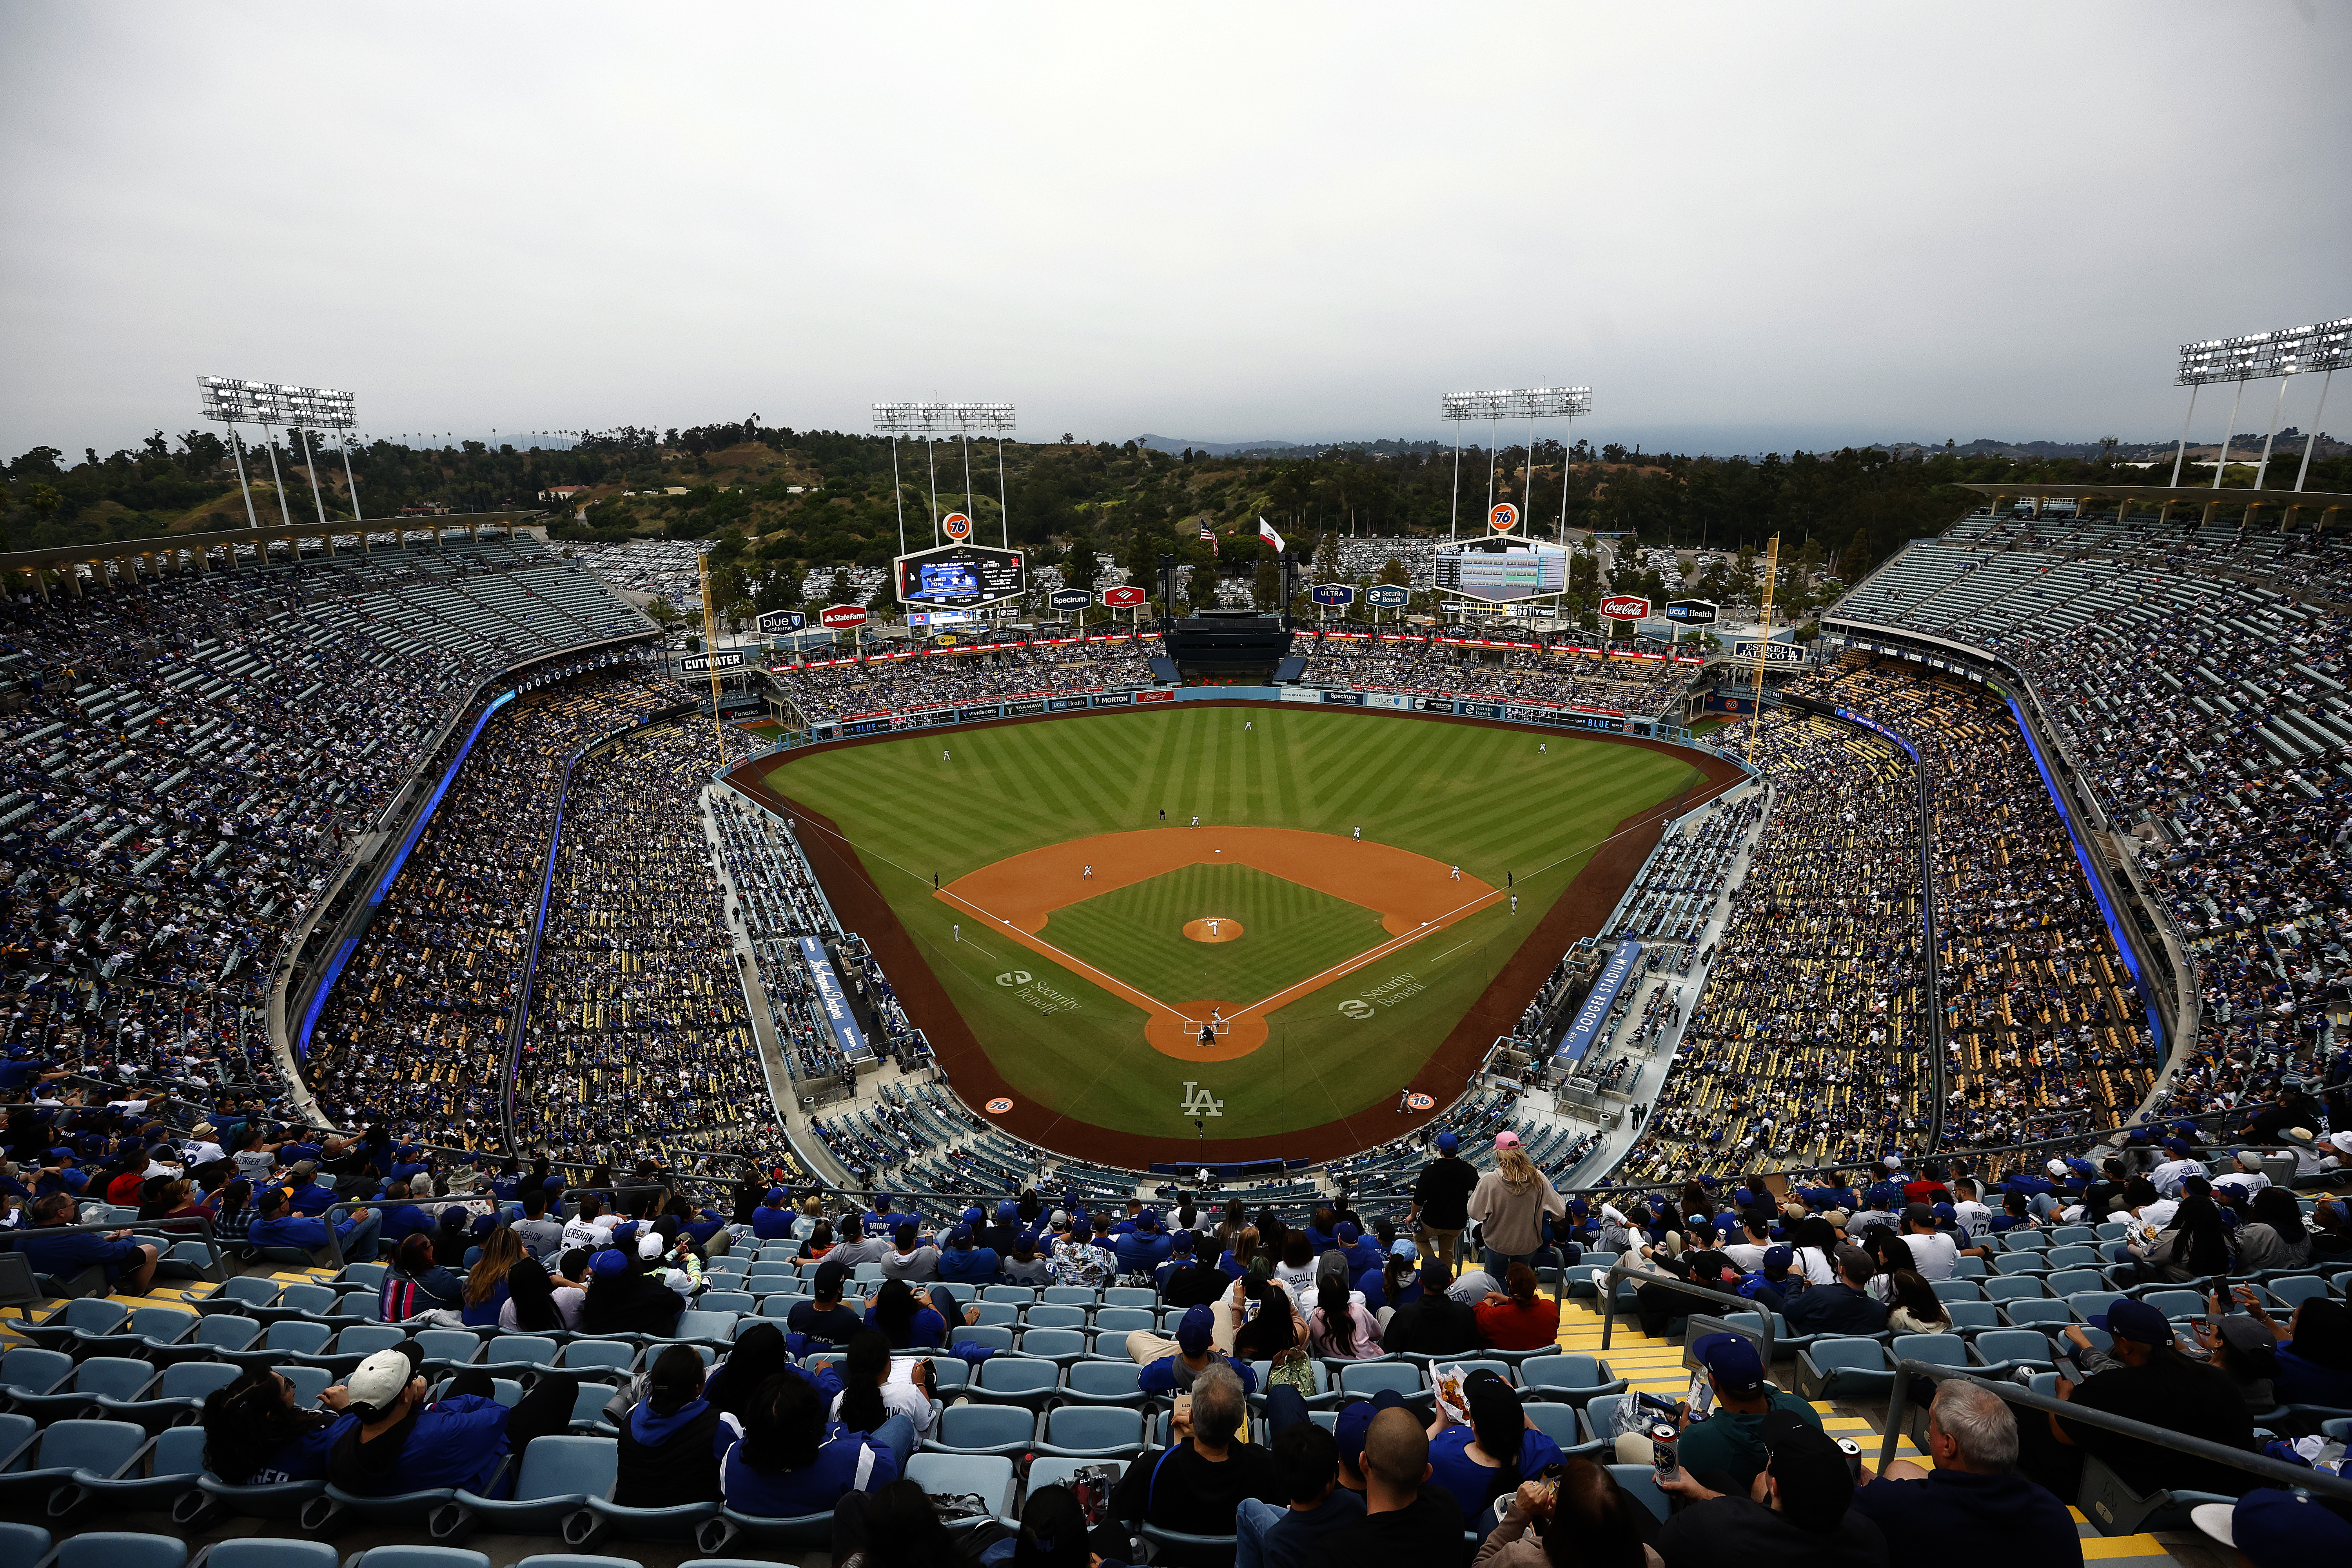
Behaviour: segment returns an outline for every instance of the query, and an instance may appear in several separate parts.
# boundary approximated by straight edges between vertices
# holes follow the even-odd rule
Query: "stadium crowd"
[[[498,1096],[506,1073],[506,1049],[565,763],[584,743],[676,701],[676,693],[638,672],[601,671],[523,695],[492,713],[410,853],[320,1013],[304,1068],[322,1114],[341,1127],[385,1121],[404,1134],[484,1148],[503,1136]]]
[[[1773,799],[1673,1066],[1622,1172],[1629,1180],[1654,1181],[1766,1160],[1783,1163],[1853,1160],[1915,1140],[1927,1112],[1923,1052],[1928,1048],[1919,883],[1917,785],[1911,762],[1894,743],[1825,719],[1768,710],[1755,756]]]
[[[698,1148],[773,1124],[766,1082],[727,930],[699,797],[719,762],[708,723],[689,721],[632,732],[588,751],[572,768],[513,1089],[514,1133],[521,1143],[578,1164],[620,1163],[651,1142]]]
[[[1688,668],[1670,662],[1593,658],[1551,647],[1513,648],[1503,653],[1387,633],[1377,638],[1301,634],[1293,646],[1307,660],[1302,679],[1313,682],[1421,690],[1498,701],[1535,701],[1580,706],[1646,716],[1672,710],[1689,683]]]
[[[812,723],[869,713],[1008,700],[1047,693],[1152,685],[1146,644],[1131,641],[1039,642],[968,651],[936,648],[919,652],[772,668],[770,678]]]

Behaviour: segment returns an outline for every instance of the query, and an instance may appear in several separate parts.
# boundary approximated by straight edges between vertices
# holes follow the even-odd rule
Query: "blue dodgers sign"
[[[820,941],[810,936],[798,939],[803,960],[811,976],[821,1008],[844,1056],[860,1061],[872,1059],[873,1055],[856,1022],[844,989]]]
[[[1355,601],[1357,590],[1351,584],[1326,584],[1314,586],[1310,597],[1318,605],[1334,607],[1347,606]]]
[[[1564,1036],[1555,1057],[1578,1062],[1594,1042],[1618,995],[1635,971],[1644,946],[1640,942],[1620,942]]]

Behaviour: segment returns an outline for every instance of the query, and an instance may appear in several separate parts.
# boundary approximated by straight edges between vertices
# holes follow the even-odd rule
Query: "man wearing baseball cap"
[[[1714,1489],[1697,1477],[1686,1460],[1673,1477],[1659,1479],[1661,1489],[1689,1502],[1664,1525],[1652,1544],[1669,1568],[1736,1561],[1801,1563],[1814,1568],[1881,1568],[1890,1561],[1887,1539],[1874,1521],[1852,1507],[1855,1487],[1847,1456],[1816,1422],[1809,1424],[1792,1413],[1777,1410],[1761,1418],[1757,1437],[1765,1456],[1749,1486],[1738,1493]]]
[[[1708,1485],[1727,1492],[1746,1492],[1767,1459],[1764,1428],[1773,1412],[1783,1413],[1819,1430],[1821,1418],[1809,1403],[1768,1384],[1756,1342],[1743,1333],[1726,1332],[1700,1337],[1689,1352],[1706,1371],[1716,1398],[1716,1408],[1705,1420],[1692,1423],[1685,1411],[1676,1448],[1681,1468]],[[1634,1433],[1620,1438],[1620,1462],[1648,1462],[1652,1457],[1648,1439]],[[1635,1445],[1642,1451],[1627,1453]]]
[[[1442,1260],[1449,1277],[1458,1268],[1457,1252],[1460,1235],[1468,1223],[1466,1203],[1481,1178],[1476,1168],[1458,1157],[1459,1139],[1451,1130],[1438,1133],[1435,1142],[1438,1154],[1417,1175],[1406,1224],[1414,1233],[1423,1261]]]
[[[448,1486],[486,1493],[499,1477],[500,1462],[511,1455],[519,1471],[523,1449],[532,1438],[566,1430],[579,1386],[577,1377],[562,1372],[548,1372],[510,1410],[497,1401],[489,1374],[480,1368],[464,1368],[449,1380],[436,1399],[427,1400],[427,1380],[415,1371],[423,1352],[414,1340],[367,1356],[346,1380],[344,1409],[360,1419],[338,1439],[329,1459],[329,1479],[335,1485],[361,1495],[383,1496]]]
[[[1189,1307],[1177,1327],[1174,1350],[1145,1360],[1137,1383],[1145,1394],[1189,1391],[1201,1373],[1214,1364],[1232,1368],[1245,1394],[1255,1392],[1257,1382],[1254,1369],[1247,1363],[1237,1363],[1216,1350],[1213,1343],[1214,1312],[1211,1306],[1204,1304]],[[1129,1336],[1129,1352],[1139,1360],[1167,1343],[1139,1330]]]
[[[2056,1397],[2073,1404],[2244,1450],[2253,1448],[2252,1423],[2246,1404],[2228,1373],[2182,1353],[2164,1311],[2142,1300],[2120,1298],[2089,1322],[2111,1337],[2111,1349],[2096,1349],[2081,1327],[2071,1325],[2063,1331],[2084,1379],[2077,1384],[2061,1378]],[[2242,1472],[2053,1415],[2020,1424],[2020,1468],[2069,1501],[2078,1489],[2083,1456],[2094,1453],[2136,1490],[2182,1489],[2235,1493],[2245,1486]]]

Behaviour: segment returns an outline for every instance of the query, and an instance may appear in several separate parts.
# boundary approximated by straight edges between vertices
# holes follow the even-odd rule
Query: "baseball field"
[[[968,1103],[1011,1100],[996,1116],[1021,1135],[1101,1159],[1181,1158],[1205,1134],[1209,1157],[1256,1157],[1311,1131],[1360,1147],[1398,1131],[1397,1102],[1409,1087],[1446,1102],[1496,1034],[1506,1032],[1567,942],[1598,926],[1674,806],[1704,797],[1709,779],[1685,752],[1642,744],[1409,716],[1270,705],[1187,704],[1169,709],[937,731],[812,750],[767,767],[763,784],[789,813],[845,923],[866,933]],[[1525,981],[1514,1000],[1496,982],[1507,964]]]

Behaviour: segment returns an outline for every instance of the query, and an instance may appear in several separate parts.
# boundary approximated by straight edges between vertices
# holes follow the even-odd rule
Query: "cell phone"
[[[1685,1401],[1691,1420],[1695,1422],[1706,1419],[1711,1413],[1714,1395],[1711,1383],[1704,1371],[1694,1371],[1685,1396]]]
[[[2084,1381],[2083,1373],[2070,1354],[2061,1352],[2053,1357],[2053,1366],[2069,1383],[2079,1384]]]

